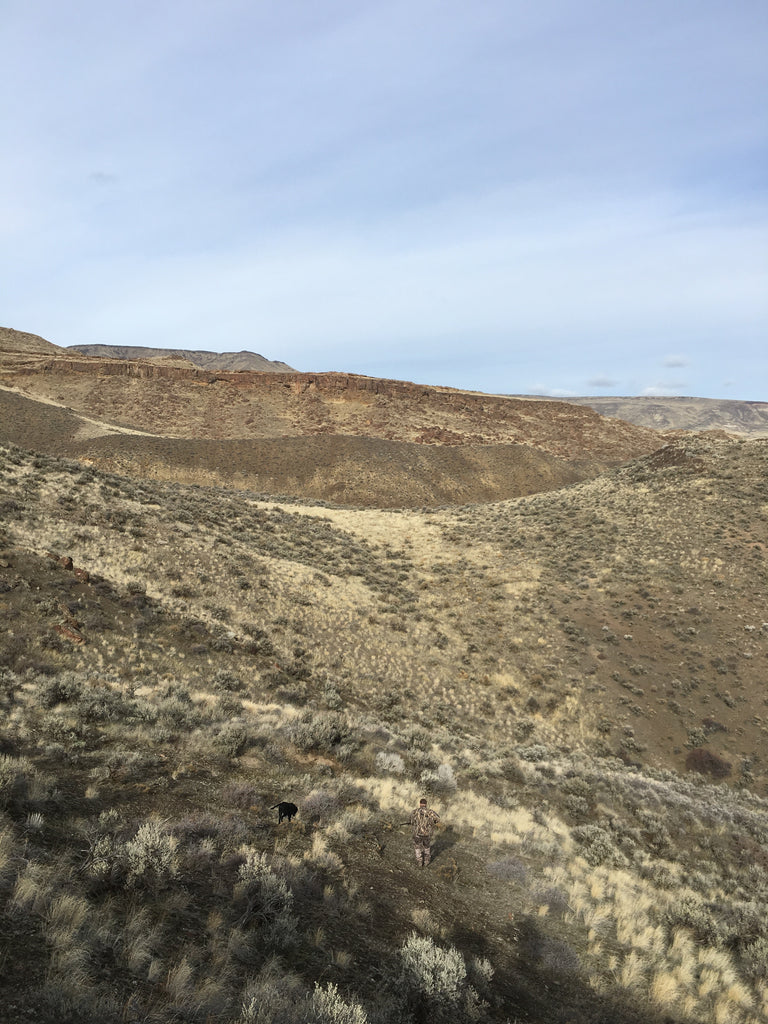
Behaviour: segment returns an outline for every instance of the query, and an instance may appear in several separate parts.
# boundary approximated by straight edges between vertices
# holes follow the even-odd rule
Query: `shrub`
[[[296,930],[296,921],[292,914],[293,896],[285,881],[273,872],[265,854],[245,846],[241,852],[245,859],[239,868],[238,875],[239,879],[234,890],[235,905],[239,916],[239,926],[250,924],[258,926],[260,937],[269,948],[284,948],[294,941]]]
[[[136,706],[134,702],[128,699],[121,693],[111,689],[107,686],[99,686],[98,688],[85,691],[80,698],[78,705],[78,713],[81,719],[86,722],[98,722],[117,721],[135,716]]]
[[[133,839],[128,841],[124,848],[127,870],[128,884],[135,884],[140,881],[154,888],[161,887],[177,874],[178,868],[177,854],[178,840],[169,834],[163,825],[157,821],[149,821],[140,827]]]
[[[743,955],[746,967],[749,974],[756,979],[764,979],[768,978],[768,937],[761,937],[744,948]]]
[[[588,800],[583,797],[574,794],[570,794],[565,797],[564,803],[564,807],[573,818],[585,820],[590,815],[590,805]]]
[[[430,752],[414,749],[409,753],[409,761],[414,771],[421,769],[425,771],[428,770],[436,769],[438,763],[436,758]]]
[[[404,944],[400,951],[401,973],[401,982],[405,987],[409,1001],[418,1012],[434,1020],[459,1020],[461,1005],[470,993],[465,962],[461,954],[455,947],[441,948],[429,937],[420,937],[414,932]]]
[[[311,712],[304,712],[292,727],[290,733],[290,739],[302,751],[322,750],[329,752],[340,744],[349,734],[346,718],[334,712],[315,714]]]
[[[315,789],[303,800],[302,809],[303,813],[309,823],[326,820],[338,810],[340,806],[338,795],[327,790],[321,789]]]
[[[414,750],[418,749],[422,750],[426,750],[430,749],[432,740],[431,733],[426,729],[417,725],[411,725],[404,731],[403,738],[410,749]]]
[[[213,677],[212,682],[215,689],[230,692],[236,692],[244,689],[244,685],[241,679],[232,672],[225,670],[217,670]]]
[[[688,731],[688,738],[685,745],[692,748],[698,748],[703,746],[707,740],[707,733],[703,728],[697,727]]]
[[[238,757],[245,749],[248,744],[249,736],[244,725],[237,723],[230,723],[225,725],[215,737],[213,741],[216,748],[227,757],[232,758]]]
[[[368,1018],[364,1009],[357,1003],[347,1003],[340,996],[337,988],[333,983],[329,983],[324,989],[316,984],[311,1003],[311,1016],[308,1020],[308,1024],[367,1024]]]
[[[157,706],[160,720],[174,726],[191,726],[198,723],[200,719],[200,712],[193,704],[189,691],[182,684],[170,684],[161,694]]]
[[[227,719],[239,716],[243,710],[243,705],[242,700],[232,694],[226,693],[217,700],[216,707],[216,715]]]
[[[305,1015],[310,1013],[310,1001],[301,982],[297,976],[284,970],[279,962],[273,959],[268,961],[256,977],[249,980],[243,993],[242,1008],[235,1024],[296,1024],[307,1019]]]
[[[37,699],[41,707],[49,709],[61,703],[78,700],[82,693],[82,684],[68,673],[50,680],[39,689]]]
[[[261,654],[265,656],[271,656],[275,654],[275,647],[269,635],[262,629],[258,627],[250,625],[245,625],[244,630],[252,639],[245,645],[245,649],[252,654]]]
[[[381,771],[402,774],[405,769],[405,765],[401,756],[398,753],[379,751],[376,756],[375,761],[377,768]]]
[[[519,754],[520,759],[531,762],[536,762],[541,761],[550,757],[550,750],[545,746],[540,744],[536,744],[520,749]]]
[[[421,775],[421,782],[430,791],[437,794],[446,794],[454,792],[457,788],[457,784],[453,770],[449,764],[443,763],[434,771],[424,771]]]
[[[672,931],[679,927],[687,928],[701,942],[710,944],[716,941],[718,931],[717,922],[711,910],[699,896],[691,891],[686,891],[671,904],[666,914],[666,920]]]
[[[594,866],[605,863],[618,866],[626,862],[626,858],[615,847],[612,838],[608,832],[596,825],[586,825],[572,829],[572,837],[584,847],[583,854],[588,863]]]

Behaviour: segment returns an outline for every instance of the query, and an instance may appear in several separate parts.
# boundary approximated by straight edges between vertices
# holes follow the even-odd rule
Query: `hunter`
[[[436,812],[428,807],[426,798],[421,798],[419,806],[411,814],[409,823],[413,831],[414,851],[417,863],[422,868],[429,864],[431,857],[431,846],[435,830],[440,823],[440,819]]]

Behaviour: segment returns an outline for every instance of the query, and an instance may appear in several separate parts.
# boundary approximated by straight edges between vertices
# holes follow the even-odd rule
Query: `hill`
[[[768,402],[741,401],[678,397],[634,397],[628,398],[604,397],[568,398],[568,403],[585,405],[608,417],[616,417],[636,425],[665,431],[682,430],[694,431],[721,430],[738,435],[758,437],[768,437]]]
[[[559,487],[594,475],[600,464],[595,460],[567,461],[527,445],[430,446],[349,435],[221,440],[164,437],[109,425],[58,406],[34,401],[11,392],[0,390],[0,437],[9,442],[53,454],[66,455],[103,468],[147,478],[248,489],[271,494],[301,494],[307,498],[363,507],[433,506],[504,498]]]
[[[50,355],[65,351],[57,346],[36,335],[7,328],[0,327],[0,353],[7,353],[11,352],[44,355]]]
[[[292,372],[292,367],[283,362],[270,360],[259,354],[247,351],[221,353],[201,350],[171,349],[140,346],[118,346],[95,344],[69,346],[67,351],[95,357],[129,360],[167,358],[182,359],[208,370],[278,372]]]
[[[211,372],[158,360],[128,361],[70,357],[30,360],[20,364],[0,359],[0,381],[30,397],[67,405],[71,410],[120,426],[168,436],[212,439],[311,436],[322,434],[351,435],[438,445],[527,443],[565,458],[598,457],[615,463],[658,446],[657,432],[602,418],[591,410],[554,402],[536,402],[340,373],[308,374],[297,373]]]
[[[656,432],[602,417],[590,409],[504,398],[352,375],[207,371],[180,360],[124,360],[0,353],[0,401],[9,410],[0,423],[0,437],[24,447],[84,459],[105,469],[182,482],[215,483],[359,506],[414,507],[504,499],[591,478],[606,467],[655,449],[660,441]]]
[[[764,694],[768,456],[765,443],[690,437],[564,490],[431,512],[345,509],[214,487],[185,486],[113,474],[6,445],[0,453],[0,475],[4,730],[0,782],[5,984],[0,1020],[356,1021],[395,1024],[428,1019],[553,1023],[766,1021],[768,822]],[[399,823],[426,790],[445,821],[430,869],[418,871]],[[278,825],[272,806],[283,798],[299,804],[299,818]]]

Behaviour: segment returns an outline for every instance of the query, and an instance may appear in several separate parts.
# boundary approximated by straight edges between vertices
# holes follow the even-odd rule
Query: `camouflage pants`
[[[431,857],[431,846],[432,838],[428,836],[414,836],[414,850],[417,863],[424,866],[429,864]]]

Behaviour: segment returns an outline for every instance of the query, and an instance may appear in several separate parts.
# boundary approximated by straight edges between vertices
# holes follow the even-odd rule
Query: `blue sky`
[[[554,394],[680,394],[768,401],[768,7],[763,0],[580,0],[428,0],[218,1],[4,0],[0,12],[4,78],[0,180],[0,323],[61,344],[95,343],[254,351],[304,370],[342,370],[494,392]]]

